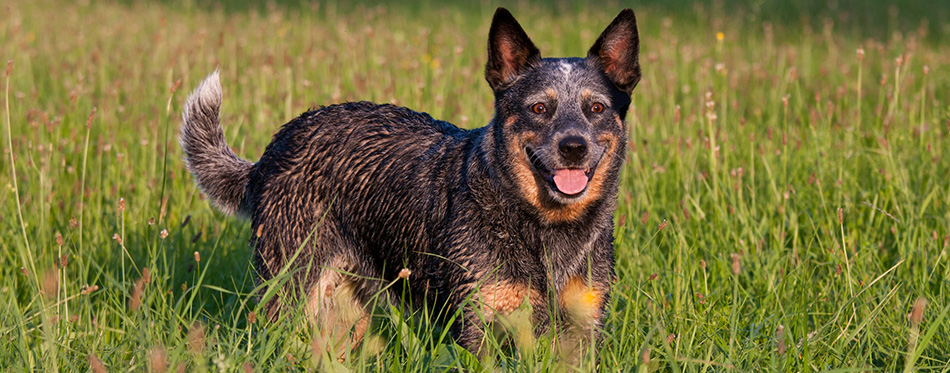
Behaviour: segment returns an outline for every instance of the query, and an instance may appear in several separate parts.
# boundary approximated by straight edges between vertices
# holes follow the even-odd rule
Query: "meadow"
[[[926,1],[754,1],[604,3],[541,2],[444,4],[425,0],[407,4],[270,2],[249,7],[237,1],[98,1],[10,0],[0,5],[0,63],[4,63],[0,179],[0,348],[0,369],[7,371],[466,371],[470,370],[721,371],[950,371],[950,43],[950,11]],[[281,124],[312,107],[357,99],[396,103],[470,129],[491,121],[493,96],[483,77],[486,34],[495,6],[510,8],[545,56],[582,56],[620,8],[633,7],[639,20],[643,76],[628,116],[629,142],[616,219],[617,274],[602,342],[569,368],[541,338],[514,351],[500,347],[479,359],[455,345],[425,314],[379,304],[370,337],[341,362],[322,353],[301,311],[272,322],[262,315],[248,241],[250,223],[213,211],[185,169],[177,137],[182,101],[203,77],[218,68],[224,89],[223,123],[228,141],[240,157],[256,160]]]

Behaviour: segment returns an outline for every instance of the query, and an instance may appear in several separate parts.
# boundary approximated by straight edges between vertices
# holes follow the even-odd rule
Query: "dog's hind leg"
[[[370,325],[371,313],[369,298],[376,281],[358,274],[360,266],[353,256],[341,253],[332,258],[318,271],[319,275],[309,288],[307,295],[307,311],[315,329],[314,342],[314,352],[319,353],[325,351],[335,358],[342,359],[348,351],[359,346]]]

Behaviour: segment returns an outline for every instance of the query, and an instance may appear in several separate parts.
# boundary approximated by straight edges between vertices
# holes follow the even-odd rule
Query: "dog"
[[[291,291],[305,300],[308,314],[327,335],[347,335],[358,343],[369,326],[370,303],[379,292],[392,300],[404,297],[457,313],[448,327],[458,344],[477,354],[482,347],[489,322],[528,305],[534,333],[563,330],[581,336],[599,335],[614,278],[613,220],[626,142],[626,116],[634,89],[640,80],[639,39],[634,11],[626,8],[609,24],[583,58],[544,58],[509,10],[497,8],[490,27],[485,78],[494,93],[494,117],[486,126],[468,131],[407,108],[366,102],[345,103],[309,110],[281,127],[256,163],[241,159],[229,149],[219,120],[222,92],[217,71],[205,79],[185,101],[180,139],[187,167],[203,192],[221,212],[251,218],[254,261],[261,280],[267,280],[288,269],[292,271]],[[385,285],[404,281],[407,292],[385,291]],[[281,307],[275,296],[266,306],[273,316]]]

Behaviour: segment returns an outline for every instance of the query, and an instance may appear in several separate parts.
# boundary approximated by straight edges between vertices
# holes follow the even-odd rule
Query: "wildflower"
[[[724,40],[724,33],[722,32],[717,32],[716,37],[718,42],[719,40],[720,42]]]
[[[862,61],[864,56],[865,52],[863,48],[859,48],[856,50],[857,56],[859,61]]]
[[[641,360],[643,365],[649,365],[650,361],[650,350],[651,349],[648,348],[644,349],[641,355]]]
[[[124,199],[125,198],[120,198],[118,204],[117,211],[120,213],[124,212],[126,207],[126,203]]]
[[[412,272],[407,268],[402,268],[398,274],[398,277],[402,279],[406,279],[410,276]]]
[[[167,230],[168,229],[163,229],[160,233],[160,237],[163,239],[167,238],[169,234]]]
[[[56,233],[55,238],[56,242],[58,246],[62,246],[64,242],[63,236],[59,233]]]
[[[122,238],[120,237],[118,233],[114,233],[114,234],[112,238],[114,240],[120,245],[124,244],[123,243]]]
[[[194,253],[194,257],[196,262],[200,262],[200,255],[198,251],[195,251]]]
[[[249,324],[255,324],[257,320],[257,317],[256,312],[252,311],[250,311],[247,316],[247,320]]]

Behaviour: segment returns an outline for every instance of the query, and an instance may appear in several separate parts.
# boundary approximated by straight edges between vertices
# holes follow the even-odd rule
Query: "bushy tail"
[[[216,71],[199,84],[186,101],[183,111],[183,124],[181,128],[180,141],[185,154],[186,167],[195,177],[199,187],[216,207],[226,214],[250,215],[245,200],[245,192],[253,164],[236,156],[227,145],[219,118],[220,108],[222,101],[222,92],[217,70]]]

